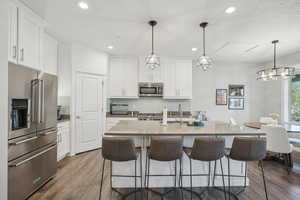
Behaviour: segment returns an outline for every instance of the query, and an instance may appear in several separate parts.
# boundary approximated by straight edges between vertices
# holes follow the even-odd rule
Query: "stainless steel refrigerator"
[[[8,144],[8,200],[22,200],[26,199],[53,177],[57,170],[57,115],[56,111],[57,107],[57,77],[49,74],[43,73],[27,68],[11,64],[8,69],[9,105],[9,121]]]

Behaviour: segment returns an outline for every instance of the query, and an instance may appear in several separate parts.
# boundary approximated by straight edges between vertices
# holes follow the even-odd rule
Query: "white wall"
[[[79,45],[72,45],[71,53],[72,61],[72,68],[74,71],[78,71],[96,74],[100,74],[104,75],[107,74],[108,64],[108,55],[105,53]]]
[[[214,120],[229,121],[229,117],[234,117],[238,123],[242,123],[250,121],[256,121],[261,114],[262,106],[258,103],[262,99],[260,94],[261,94],[262,87],[261,83],[257,82],[255,78],[255,65],[251,64],[243,63],[237,63],[215,62],[212,69],[207,72],[203,72],[203,69],[193,68],[193,89],[192,110],[199,110],[206,111],[209,119]],[[224,106],[216,105],[215,101],[215,97],[216,89],[228,89],[229,84],[240,84],[245,85],[245,110],[229,110],[228,106]]]
[[[8,128],[7,130],[8,118],[8,94],[7,90],[8,78],[8,54],[7,56],[8,48],[7,46],[8,42],[8,9],[7,0],[2,0],[0,6],[0,44],[0,103],[0,127],[1,131],[0,138],[0,153],[1,151],[0,160],[0,200],[6,200],[7,198],[7,148],[8,150],[7,143],[8,139],[7,136]]]

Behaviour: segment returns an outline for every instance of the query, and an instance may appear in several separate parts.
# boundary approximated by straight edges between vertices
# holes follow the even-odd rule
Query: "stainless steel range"
[[[9,119],[8,146],[8,200],[24,200],[54,176],[57,170],[57,119],[57,77],[46,73],[42,73],[23,67],[10,64],[9,67],[9,110],[10,114]]]
[[[138,120],[156,120],[161,121],[162,119],[162,113],[139,113],[138,116]]]

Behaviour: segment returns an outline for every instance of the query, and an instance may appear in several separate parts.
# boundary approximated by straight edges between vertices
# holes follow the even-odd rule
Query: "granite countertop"
[[[66,114],[61,115],[61,118],[59,119],[57,119],[57,123],[60,123],[70,121],[70,115]]]
[[[57,120],[57,123],[69,122],[71,120],[69,119],[60,119],[62,120]]]
[[[206,122],[204,127],[197,127],[189,126],[186,124],[181,125],[178,123],[169,123],[168,126],[162,126],[159,121],[137,121],[123,120],[106,132],[105,135],[118,136],[252,136],[265,135],[265,133],[260,132],[256,130],[240,129],[242,128],[239,126],[233,126],[223,122]]]

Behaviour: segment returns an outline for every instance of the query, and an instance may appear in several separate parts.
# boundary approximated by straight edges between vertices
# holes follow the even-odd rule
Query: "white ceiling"
[[[198,54],[202,52],[202,31],[199,26],[199,22],[206,21],[210,22],[207,31],[207,52],[213,59],[218,60],[260,63],[271,60],[273,51],[271,41],[275,39],[280,39],[278,52],[279,56],[290,54],[300,50],[300,0],[294,0],[85,0],[89,5],[90,9],[86,11],[80,10],[77,6],[78,0],[23,0],[45,19],[49,24],[48,30],[64,39],[75,42],[79,42],[115,55],[146,55],[150,52],[151,36],[151,27],[146,23],[153,18],[158,21],[155,31],[155,50],[158,55],[165,56],[177,56],[190,57],[196,55],[190,49],[197,46],[200,50]],[[225,9],[230,6],[235,6],[238,11],[230,15],[224,13]],[[116,48],[112,50],[106,49],[107,45],[112,45]]]

